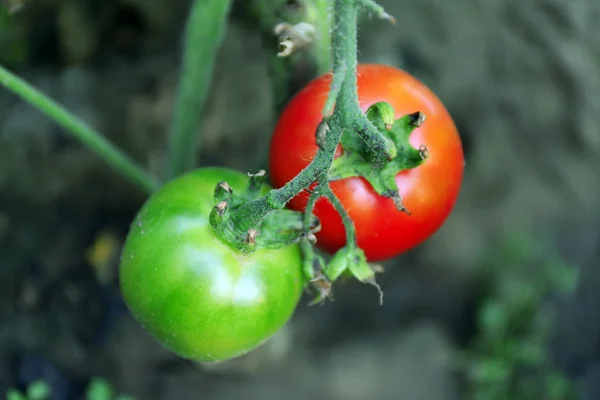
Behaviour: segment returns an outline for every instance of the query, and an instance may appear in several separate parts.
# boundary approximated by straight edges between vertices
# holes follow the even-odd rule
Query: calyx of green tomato
[[[340,142],[343,149],[343,154],[334,160],[332,167],[329,171],[328,176],[329,181],[333,181],[358,176],[365,178],[378,194],[391,198],[394,202],[398,210],[409,213],[402,202],[396,182],[396,175],[401,171],[417,167],[427,160],[427,149],[423,144],[418,150],[409,143],[410,134],[425,122],[425,115],[420,112],[405,115],[394,120],[394,111],[390,104],[385,102],[379,102],[372,105],[366,112],[366,116],[376,128],[395,144],[397,151],[397,155],[393,160],[381,165],[374,164],[368,160],[368,151],[363,147],[362,142],[358,136],[349,131],[345,131]]]
[[[307,240],[310,244],[317,242],[314,233],[319,231],[321,227],[319,220],[311,214],[307,230],[303,213],[287,209],[272,211],[263,218],[258,229],[250,229],[239,238],[232,226],[236,222],[230,217],[232,212],[244,204],[259,197],[264,194],[266,175],[265,170],[256,173],[248,174],[249,180],[247,188],[241,192],[234,192],[225,181],[220,182],[215,186],[214,197],[215,204],[208,219],[220,238],[232,246],[244,252],[249,252],[258,248],[277,249]]]

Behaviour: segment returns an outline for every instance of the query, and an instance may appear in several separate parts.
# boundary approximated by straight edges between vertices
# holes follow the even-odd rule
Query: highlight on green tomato
[[[147,200],[133,221],[122,252],[119,275],[122,295],[127,306],[134,317],[159,343],[184,358],[205,362],[217,362],[240,356],[260,346],[288,322],[300,300],[304,286],[301,253],[297,244],[274,250],[259,249],[246,255],[233,248],[217,237],[209,221],[209,215],[215,204],[213,198],[216,185],[225,180],[234,191],[245,191],[249,177],[236,171],[222,168],[200,168],[170,181]]]
[[[397,149],[406,153],[406,147],[426,150],[426,160],[413,168],[400,168],[388,177],[389,167],[368,166],[368,173],[335,180],[330,185],[356,226],[358,246],[364,251],[368,261],[382,261],[396,256],[419,245],[437,232],[449,216],[459,195],[465,164],[461,139],[452,118],[442,102],[427,86],[406,72],[392,66],[373,64],[359,64],[357,68],[357,84],[360,107],[365,113],[374,103],[385,102],[392,107],[400,137],[404,131],[402,118],[420,112],[425,118],[425,122],[417,124],[407,137],[400,138],[405,144]],[[291,180],[311,162],[318,149],[315,138],[315,132],[322,119],[322,114],[330,87],[332,75],[328,73],[311,81],[291,99],[281,114],[274,130],[270,148],[269,174],[272,184],[279,188]],[[340,216],[328,201],[320,198],[314,209],[314,215],[321,221],[321,230],[316,234],[318,247],[333,254],[346,244],[346,234]],[[389,178],[396,189],[397,199],[382,195],[372,184],[377,181],[385,181]],[[305,209],[309,196],[308,191],[302,191],[287,204],[290,209],[300,211]],[[350,155],[342,140],[335,156],[334,167],[340,158]],[[398,211],[399,198],[408,212]],[[397,128],[387,126],[391,138]]]

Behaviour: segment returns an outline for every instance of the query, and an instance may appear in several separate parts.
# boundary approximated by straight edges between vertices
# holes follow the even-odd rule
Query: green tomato
[[[215,186],[221,181],[227,181],[234,191],[244,191],[249,178],[238,172],[221,168],[201,168],[170,181],[146,201],[133,222],[122,252],[119,272],[122,295],[132,315],[159,343],[184,358],[206,362],[222,361],[242,355],[258,347],[284,326],[291,317],[301,297],[305,282],[301,267],[301,253],[297,244],[277,250],[258,249],[247,255],[233,248],[217,237],[208,219],[214,204],[213,197]]]

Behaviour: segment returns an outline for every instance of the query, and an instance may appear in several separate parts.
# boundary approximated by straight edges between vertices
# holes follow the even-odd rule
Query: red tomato
[[[364,250],[369,261],[381,261],[398,255],[422,243],[437,231],[448,217],[457,199],[463,177],[464,157],[460,137],[451,116],[438,97],[421,82],[406,72],[390,66],[371,64],[360,64],[357,71],[359,101],[364,112],[375,102],[384,101],[390,103],[395,111],[396,118],[419,110],[426,115],[426,123],[412,132],[409,141],[416,149],[421,145],[427,146],[429,156],[425,163],[415,168],[399,172],[396,180],[404,205],[411,212],[411,216],[397,210],[392,200],[377,194],[369,183],[362,177],[354,177],[332,182],[331,188],[339,198],[356,226],[358,246]],[[308,165],[318,150],[315,140],[315,131],[321,119],[321,115],[328,93],[332,75],[326,74],[309,83],[293,97],[282,113],[275,128],[270,147],[270,176],[274,187],[281,187]],[[345,231],[340,217],[328,201],[322,198],[316,204],[314,212],[322,224],[322,229],[317,235],[319,248],[333,253],[345,245]],[[303,191],[287,204],[290,209],[304,210],[308,197],[308,193]]]

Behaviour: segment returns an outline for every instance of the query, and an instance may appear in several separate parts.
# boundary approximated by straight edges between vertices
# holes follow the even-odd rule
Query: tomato
[[[464,162],[463,150],[459,134],[451,117],[439,98],[421,82],[407,73],[394,67],[374,64],[360,64],[357,70],[358,92],[361,109],[365,111],[373,104],[380,101],[388,102],[394,109],[396,118],[419,111],[426,115],[426,122],[410,134],[409,141],[413,147],[427,146],[428,158],[422,165],[397,173],[396,180],[404,205],[411,212],[411,216],[397,210],[392,199],[378,195],[363,177],[353,177],[331,182],[331,188],[341,201],[356,226],[358,246],[364,250],[369,261],[381,261],[398,255],[422,243],[439,229],[448,217],[458,197],[463,176]],[[309,164],[318,150],[315,140],[315,131],[322,117],[322,112],[328,93],[332,75],[326,74],[310,82],[290,100],[281,114],[274,130],[270,148],[270,178],[275,187],[283,186]],[[317,234],[318,246],[327,251],[334,252],[344,246],[346,239],[341,219],[330,203],[323,198],[316,203],[314,212],[322,224],[322,230]],[[301,192],[287,206],[295,210],[304,210],[308,197],[307,192]],[[336,157],[343,153],[343,149],[339,148]]]
[[[245,190],[248,176],[231,170],[219,168],[201,168],[177,178],[168,183],[148,199],[134,220],[122,251],[119,276],[123,299],[136,320],[161,344],[184,358],[207,362],[226,360],[248,352],[265,342],[290,319],[300,299],[304,286],[300,248],[295,245],[276,250],[258,249],[250,254],[244,254],[233,248],[216,236],[208,218],[214,205],[213,196],[216,184],[224,180],[236,191]]]

